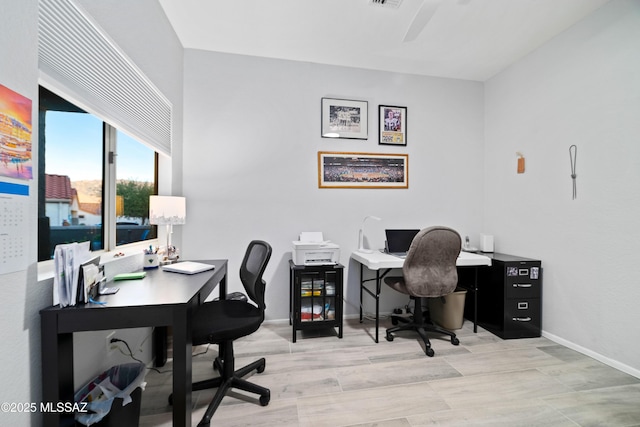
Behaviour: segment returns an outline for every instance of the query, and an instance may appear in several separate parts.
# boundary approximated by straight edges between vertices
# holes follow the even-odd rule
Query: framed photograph
[[[394,145],[407,146],[407,107],[380,105],[379,108],[379,144],[384,145]]]
[[[365,101],[358,101],[326,98],[322,98],[322,119],[321,123],[322,129],[321,136],[328,138],[368,139],[368,103]]]
[[[357,153],[343,152],[318,152],[318,182],[319,188],[383,188],[404,189],[408,188],[408,154]]]

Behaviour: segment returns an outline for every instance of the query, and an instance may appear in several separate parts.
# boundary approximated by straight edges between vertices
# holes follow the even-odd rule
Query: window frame
[[[122,253],[126,251],[139,252],[139,247],[147,247],[151,244],[157,244],[157,231],[155,232],[156,238],[127,243],[122,245],[117,245],[117,218],[116,214],[117,176],[117,133],[125,131],[117,128],[105,120],[105,118],[84,108],[61,91],[51,89],[41,82],[38,87],[45,89],[68,103],[101,121],[103,126],[102,139],[102,157],[102,210],[103,234],[102,249],[93,251],[95,254],[102,255],[112,253]],[[133,138],[137,142],[146,146],[154,152],[154,172],[153,176],[154,194],[158,194],[159,182],[159,154],[157,150]],[[39,128],[38,149],[39,156],[44,154],[41,144],[47,145],[44,133],[46,123],[46,112],[54,110],[44,109],[39,119],[45,123],[40,123]],[[38,261],[39,275],[46,274],[49,269],[53,273],[53,259]],[[46,158],[42,158],[39,162],[38,179],[44,179]],[[42,209],[39,203],[43,203],[42,212],[47,201],[38,197],[38,212]],[[40,245],[40,238],[38,232],[38,248]],[[38,191],[45,192],[44,188]]]

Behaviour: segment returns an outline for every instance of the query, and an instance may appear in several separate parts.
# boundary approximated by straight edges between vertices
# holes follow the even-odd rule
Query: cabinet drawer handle
[[[531,317],[523,317],[525,318],[517,317],[513,317],[512,319],[513,321],[524,322],[530,322],[532,320]]]
[[[531,288],[532,286],[533,285],[529,283],[521,284],[515,283],[514,282],[513,287],[518,288]]]

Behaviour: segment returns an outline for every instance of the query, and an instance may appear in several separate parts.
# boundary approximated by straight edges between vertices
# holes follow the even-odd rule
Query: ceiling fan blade
[[[416,15],[410,25],[403,39],[403,42],[407,42],[415,40],[435,14],[442,1],[440,0],[424,0]]]

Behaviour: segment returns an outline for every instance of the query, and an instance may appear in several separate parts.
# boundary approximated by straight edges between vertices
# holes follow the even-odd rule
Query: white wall
[[[301,231],[323,231],[326,238],[340,245],[342,263],[347,267],[346,314],[356,314],[358,309],[358,270],[349,261],[350,253],[356,249],[358,231],[365,216],[375,215],[384,219],[379,223],[368,221],[366,231],[374,247],[383,247],[385,227],[421,227],[438,224],[450,225],[477,242],[482,225],[484,101],[482,83],[443,79],[200,51],[185,51],[184,193],[187,198],[187,224],[183,226],[183,251],[186,258],[228,258],[230,263],[229,288],[239,290],[238,269],[248,241],[263,238],[273,246],[274,252],[265,276],[268,283],[266,316],[271,320],[288,318],[289,278],[288,262],[293,241]],[[318,189],[317,155],[317,151],[409,153],[409,189]],[[320,137],[322,96],[369,101],[369,140],[328,139]],[[407,106],[408,110],[408,145],[404,147],[378,145],[378,104]],[[408,300],[391,290],[384,290],[382,312]]]
[[[3,178],[3,181],[13,182],[29,186],[29,213],[26,221],[29,234],[24,237],[28,240],[27,254],[30,261],[26,269],[10,274],[0,275],[0,298],[2,305],[0,312],[0,376],[3,380],[3,384],[0,388],[0,402],[31,402],[40,397],[40,333],[38,312],[51,297],[51,291],[35,286],[37,271],[37,180],[27,181],[14,180]],[[21,2],[3,2],[0,17],[0,45],[2,52],[2,59],[0,63],[0,84],[32,100],[32,142],[38,140],[37,111],[38,92],[36,83],[37,75],[37,0],[28,0]],[[27,413],[10,414],[0,413],[0,425],[28,425],[40,416]],[[37,150],[33,150],[34,171],[37,164]]]
[[[541,258],[544,267],[543,328],[547,336],[584,351],[640,377],[640,348],[637,304],[640,300],[640,266],[638,253],[640,206],[640,65],[640,1],[613,1],[507,70],[486,83],[485,230],[495,234],[497,251]],[[573,201],[569,150],[571,144],[577,145],[577,199]],[[516,175],[516,151],[522,151],[526,158],[526,174]]]
[[[29,212],[26,218],[29,232],[27,249],[29,262],[25,270],[0,276],[0,298],[2,305],[0,312],[0,377],[4,380],[0,392],[0,402],[28,403],[41,401],[40,310],[52,304],[52,280],[38,282],[37,261],[37,178],[38,150],[33,150],[34,179],[30,181],[5,180],[29,185]],[[174,107],[174,146],[177,152],[175,159],[181,159],[182,132],[182,48],[156,0],[127,1],[123,0],[105,0],[98,2],[82,0],[80,2],[107,31],[116,42],[136,64],[170,100]],[[0,46],[2,53],[0,64],[0,83],[33,101],[32,139],[33,147],[38,145],[38,0],[19,1],[3,1],[0,16]],[[0,425],[40,426],[42,421],[40,413],[0,413]],[[95,335],[84,334],[76,342],[85,343],[85,348],[76,348],[76,355],[96,357],[95,347],[103,348],[104,340]],[[90,360],[87,367],[80,363],[81,376],[87,379],[119,360],[115,357],[109,360],[102,360],[102,367]],[[162,164],[168,171],[167,189],[173,183],[179,192],[181,183],[179,170],[174,173],[166,161]],[[139,342],[131,343],[135,352]]]
[[[64,220],[70,221],[71,214],[70,213],[70,206],[68,202],[47,202],[45,209],[45,214],[49,219],[51,225],[58,226],[62,226]]]

